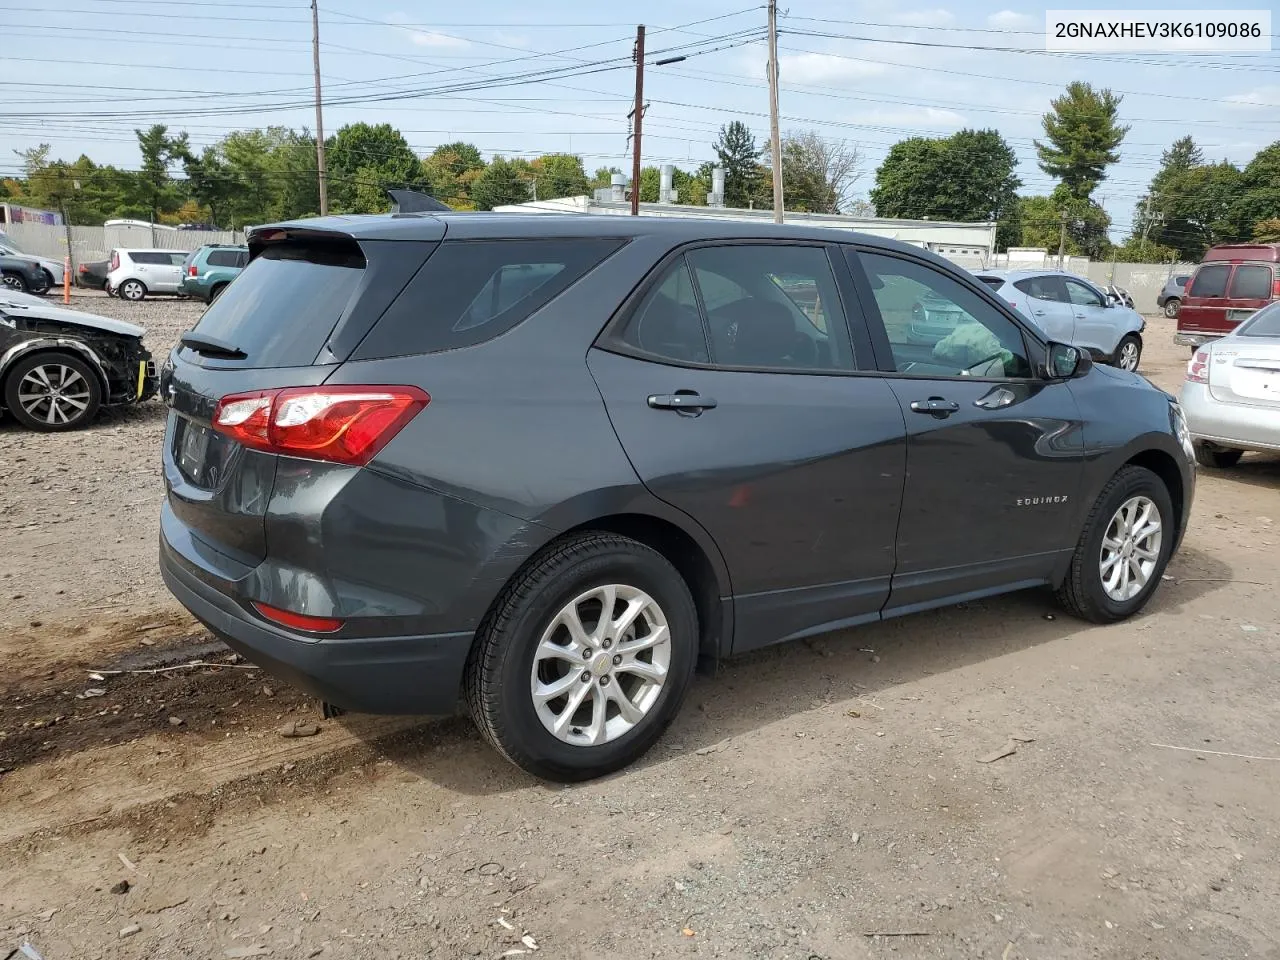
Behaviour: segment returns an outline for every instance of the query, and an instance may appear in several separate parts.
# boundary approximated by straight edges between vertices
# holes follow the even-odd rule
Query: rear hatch
[[[1280,305],[1272,307],[1237,335],[1215,344],[1209,371],[1209,389],[1212,396],[1219,401],[1255,406],[1280,407]]]
[[[1280,296],[1280,278],[1271,264],[1230,261],[1206,261],[1197,270],[1184,289],[1177,327],[1180,332],[1220,335],[1226,335],[1264,306]]]
[[[194,542],[185,554],[227,579],[260,562],[266,555],[265,517],[280,457],[244,446],[210,426],[218,400],[233,394],[322,384],[347,356],[433,250],[436,241],[360,240],[340,232],[282,228],[259,232],[251,242],[251,263],[173,350],[162,377],[161,392],[170,408],[163,457],[169,510]]]

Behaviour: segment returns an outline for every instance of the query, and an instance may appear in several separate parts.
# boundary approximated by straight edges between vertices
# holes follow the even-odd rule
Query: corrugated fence
[[[237,231],[191,231],[128,225],[107,227],[71,226],[71,255],[74,263],[106,259],[113,248],[150,248],[191,251],[209,243],[244,243],[244,233]],[[31,255],[62,259],[67,256],[67,227],[34,223],[5,224],[4,230],[21,249]]]

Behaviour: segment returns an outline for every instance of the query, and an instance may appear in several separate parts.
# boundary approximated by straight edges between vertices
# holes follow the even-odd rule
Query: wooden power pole
[[[311,6],[313,25],[313,58],[317,148],[317,166],[319,197],[319,211],[322,216],[327,215],[328,211],[326,163],[325,156],[325,141],[323,125],[318,20],[318,0],[312,0]]]
[[[630,214],[638,217],[641,185],[641,144],[644,107],[643,86],[645,25],[638,25],[637,30],[634,56],[636,65],[635,82],[635,100],[632,114],[633,122],[633,152]]]
[[[782,153],[779,130],[779,108],[778,89],[779,75],[777,53],[777,17],[776,0],[768,0],[768,39],[769,55],[768,72],[770,104],[771,156],[773,172],[773,201],[774,223],[783,223],[784,205],[782,175]]]

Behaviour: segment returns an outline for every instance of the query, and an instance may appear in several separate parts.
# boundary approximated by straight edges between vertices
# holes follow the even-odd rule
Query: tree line
[[[1117,246],[1110,238],[1112,222],[1095,195],[1119,157],[1129,127],[1119,123],[1120,95],[1076,81],[1054,100],[1042,118],[1043,138],[1034,142],[1039,168],[1059,182],[1049,194],[1020,195],[1016,152],[996,129],[964,129],[948,137],[912,137],[894,144],[875,172],[868,203],[855,197],[864,159],[855,144],[823,139],[816,131],[793,130],[781,137],[783,196],[787,210],[903,218],[998,223],[996,247],[1031,246],[1102,259],[1145,261],[1198,260],[1208,246],[1226,242],[1280,242],[1280,140],[1263,149],[1245,166],[1208,161],[1189,135],[1176,140],[1163,154],[1161,166],[1135,211],[1130,236]],[[229,228],[316,215],[319,208],[315,138],[307,131],[276,126],[232,132],[197,151],[186,134],[158,124],[136,133],[142,163],[137,171],[97,164],[85,154],[71,162],[51,159],[48,144],[19,152],[24,175],[0,181],[0,199],[66,212],[73,223],[96,224],[118,216],[167,223],[207,223]],[[387,186],[420,189],[460,210],[489,210],[502,205],[586,194],[607,186],[619,167],[600,167],[589,175],[580,156],[567,153],[485,159],[476,145],[463,141],[440,145],[421,158],[390,123],[345,125],[326,141],[329,206],[333,213],[374,213],[388,210]],[[711,147],[715,158],[689,170],[676,166],[673,181],[680,204],[706,204],[714,166],[725,169],[724,205],[739,208],[772,208],[773,180],[768,143],[760,144],[744,122],[723,125]],[[657,202],[660,189],[659,167],[643,166],[639,185],[641,202]]]

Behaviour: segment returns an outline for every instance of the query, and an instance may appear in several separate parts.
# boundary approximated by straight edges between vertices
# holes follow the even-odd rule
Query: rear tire
[[[207,303],[212,304],[223,292],[228,284],[222,283],[215,286],[210,290],[209,297]]]
[[[17,273],[4,272],[0,277],[0,286],[10,290],[22,293],[28,293],[28,286],[24,277]]]
[[[14,363],[6,377],[3,390],[5,406],[19,422],[30,429],[45,432],[59,432],[77,429],[90,423],[101,405],[102,391],[96,375],[84,360],[70,353],[48,352],[23,358]]]
[[[1172,298],[1165,302],[1163,310],[1165,317],[1172,319],[1176,319],[1180,311],[1181,301],[1177,298]]]
[[[120,286],[118,292],[121,299],[133,302],[138,302],[144,299],[147,293],[147,289],[141,281],[132,278],[124,281]]]
[[[1067,576],[1056,595],[1069,614],[1102,625],[1126,619],[1142,609],[1160,584],[1176,537],[1176,519],[1171,498],[1163,481],[1154,472],[1142,467],[1126,465],[1104,487],[1090,512],[1074,552]]]
[[[1227,469],[1236,465],[1242,457],[1244,450],[1220,447],[1201,442],[1195,444],[1195,458],[1198,463],[1203,466],[1216,469]]]
[[[1129,334],[1122,338],[1117,347],[1114,360],[1115,366],[1128,371],[1136,372],[1140,362],[1142,351],[1142,342],[1135,334]]]
[[[675,716],[692,680],[698,652],[698,617],[688,586],[673,566],[655,550],[628,538],[604,532],[588,532],[551,544],[506,586],[479,628],[464,679],[465,696],[471,716],[484,737],[503,756],[535,777],[564,782],[581,781],[611,773],[635,761],[654,745]],[[631,627],[605,629],[606,596],[614,599],[608,625],[635,609]]]

